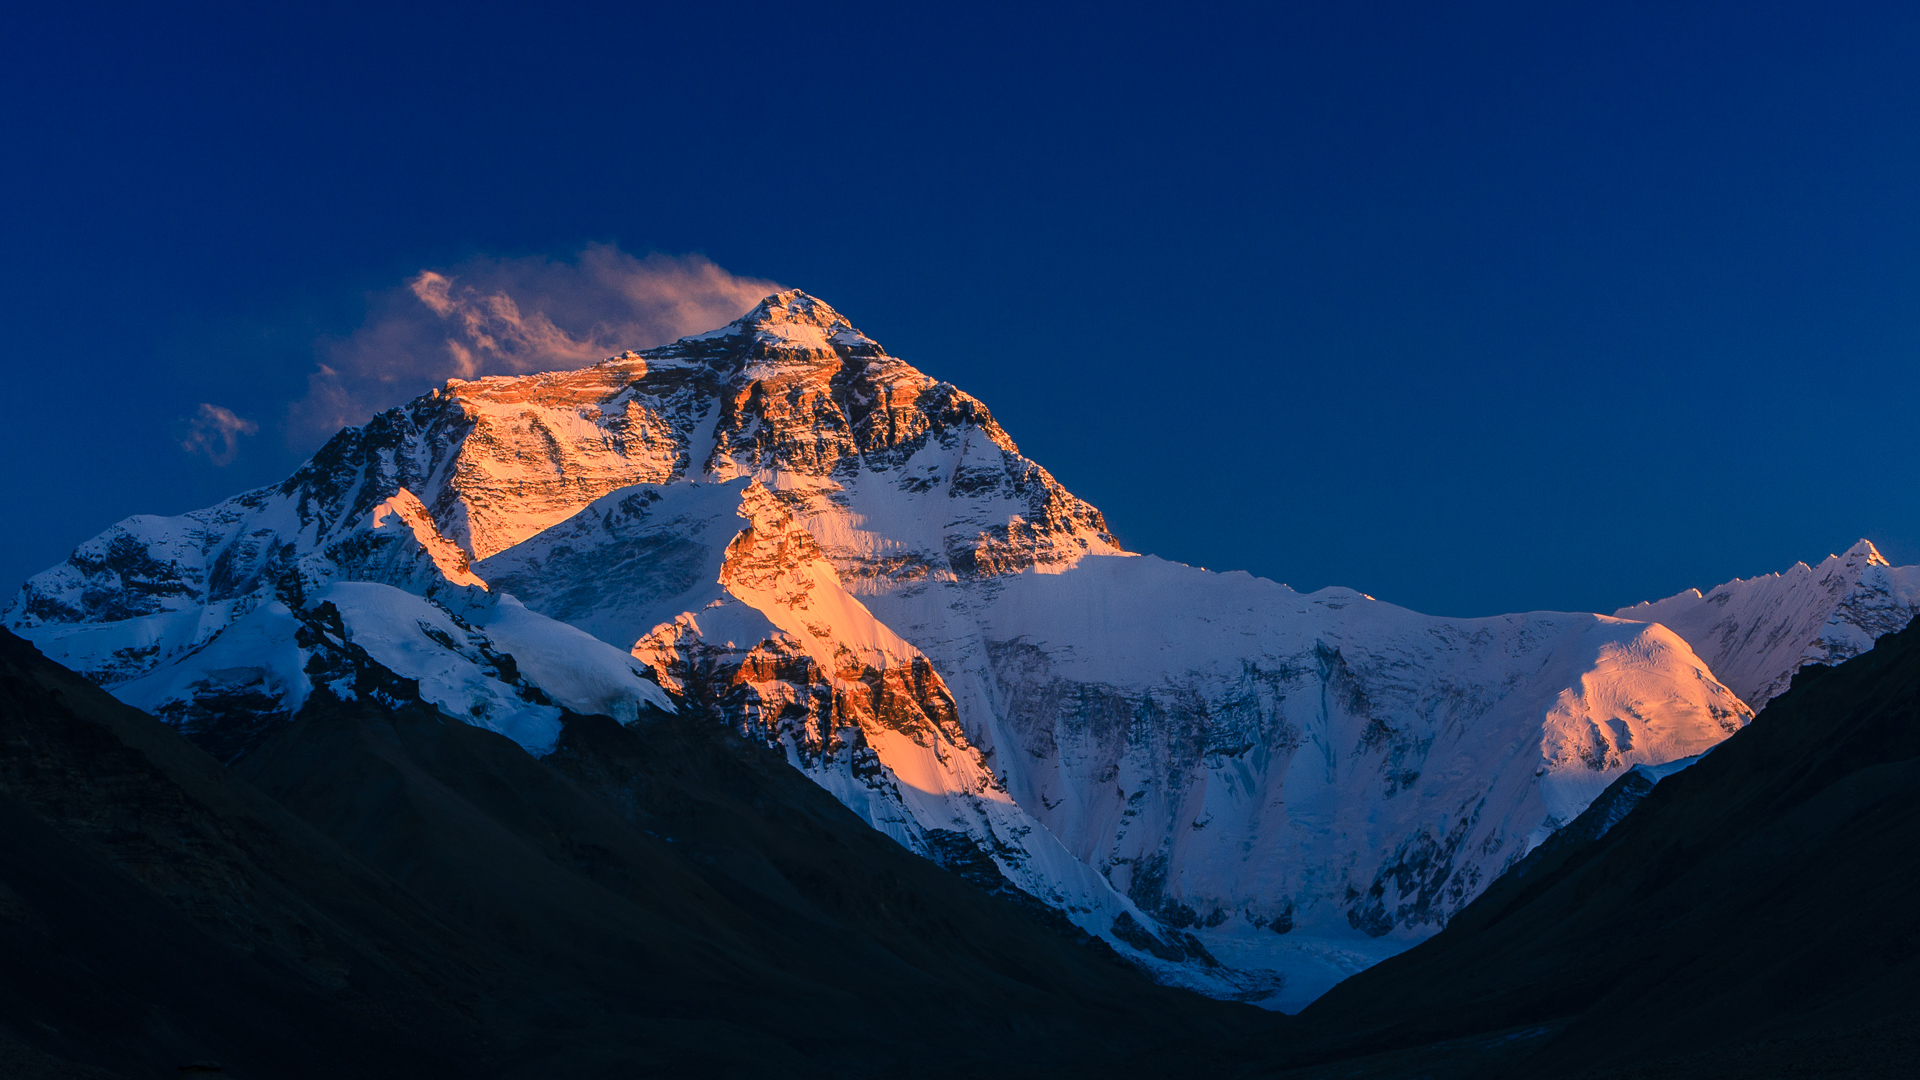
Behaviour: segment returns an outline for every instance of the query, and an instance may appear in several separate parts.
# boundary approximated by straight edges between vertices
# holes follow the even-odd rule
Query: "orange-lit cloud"
[[[237,456],[239,436],[256,434],[260,428],[256,422],[239,416],[230,410],[210,403],[201,403],[195,416],[190,422],[187,436],[179,445],[189,453],[204,453],[215,466],[224,466],[231,464]]]
[[[630,255],[610,245],[591,245],[572,260],[475,258],[453,267],[424,270],[400,287],[372,297],[368,321],[348,338],[320,343],[321,362],[309,378],[309,394],[290,409],[289,438],[298,446],[311,446],[345,425],[362,423],[373,413],[406,400],[452,377],[468,378],[580,367],[627,349],[644,349],[725,324],[780,287],[774,282],[735,276],[702,256]]]

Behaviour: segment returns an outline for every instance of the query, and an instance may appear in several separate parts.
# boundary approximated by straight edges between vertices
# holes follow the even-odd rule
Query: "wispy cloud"
[[[215,466],[228,466],[237,458],[239,436],[256,434],[260,428],[257,422],[239,416],[230,410],[210,403],[201,403],[195,416],[189,423],[188,434],[180,443],[182,449],[190,453],[204,453]]]
[[[630,255],[610,245],[592,245],[572,260],[476,258],[456,266],[422,271],[404,285],[373,297],[366,323],[346,339],[321,342],[319,366],[309,378],[309,393],[289,410],[289,439],[305,446],[453,378],[576,368],[628,349],[644,349],[725,324],[780,287],[775,282],[735,276],[702,256]]]

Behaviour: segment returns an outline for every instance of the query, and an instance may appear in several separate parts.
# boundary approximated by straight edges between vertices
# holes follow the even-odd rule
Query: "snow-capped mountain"
[[[1734,580],[1704,592],[1694,589],[1617,611],[1617,618],[1662,623],[1684,638],[1722,681],[1756,711],[1788,687],[1794,674],[1805,664],[1836,664],[1871,649],[1879,636],[1903,629],[1920,611],[1920,566],[1892,567],[1869,540],[1861,539],[1841,555],[1830,555],[1815,568],[1799,562],[1785,572]]]
[[[1293,1009],[1352,971],[1428,936],[1502,870],[1631,767],[1698,754],[1744,724],[1752,712],[1666,627],[1596,615],[1540,613],[1471,620],[1433,619],[1339,588],[1307,595],[1242,573],[1217,574],[1121,550],[1098,513],[1025,457],[979,401],[891,356],[820,300],[787,291],[719,330],[573,372],[458,382],[338,435],[288,481],[179,518],[130,517],[25,585],[5,620],[56,658],[191,732],[217,715],[275,724],[318,686],[355,693],[330,656],[351,646],[410,679],[451,717],[495,728],[542,754],[563,708],[633,718],[665,697],[769,744],[876,827],[936,859],[959,843],[987,854],[1009,880],[1169,980]],[[246,729],[221,743],[244,754]]]

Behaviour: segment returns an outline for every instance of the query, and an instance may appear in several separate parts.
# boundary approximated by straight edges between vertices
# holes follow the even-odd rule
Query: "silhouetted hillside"
[[[717,1075],[1005,1075],[1178,1060],[1285,1022],[1283,1018],[1153,985],[1032,905],[992,895],[886,839],[785,763],[724,731],[653,713],[624,728],[608,718],[569,716],[560,750],[542,762],[498,734],[442,719],[430,706],[317,696],[294,720],[227,770],[156,720],[123,705],[9,634],[0,639],[0,1016],[6,1030],[0,1063],[19,1075],[175,1076],[178,1065],[214,1059],[230,1077]]]

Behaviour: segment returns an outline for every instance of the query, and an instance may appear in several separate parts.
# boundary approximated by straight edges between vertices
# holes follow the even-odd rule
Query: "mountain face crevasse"
[[[6,611],[7,624],[125,700],[193,731],[197,716],[249,717],[221,745],[236,757],[325,681],[327,633],[410,679],[448,716],[504,732],[538,755],[553,747],[561,709],[629,718],[672,702],[765,743],[883,832],[938,860],[961,838],[1012,881],[1167,981],[1291,1010],[1341,978],[1432,934],[1494,877],[1631,767],[1698,754],[1745,724],[1752,711],[1667,627],[1591,614],[1535,613],[1466,620],[1426,617],[1342,588],[1306,594],[1242,573],[1217,574],[1121,550],[1100,514],[1023,455],[981,402],[895,358],[819,299],[785,291],[722,329],[571,372],[458,381],[338,434],[289,480],[180,517],[129,517],[27,583]]]

